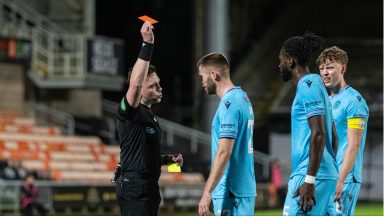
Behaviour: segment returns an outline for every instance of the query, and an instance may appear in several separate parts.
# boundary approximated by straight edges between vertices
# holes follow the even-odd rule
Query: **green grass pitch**
[[[358,203],[356,208],[355,215],[356,216],[382,216],[383,214],[383,204],[377,203]],[[282,209],[278,209],[276,210],[256,210],[255,212],[255,216],[281,216],[282,214]],[[193,216],[197,215],[197,210],[196,212],[186,213],[173,213],[167,214],[163,213],[159,215],[163,216]]]

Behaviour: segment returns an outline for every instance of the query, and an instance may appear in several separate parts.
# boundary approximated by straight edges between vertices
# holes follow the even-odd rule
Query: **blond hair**
[[[332,46],[324,50],[319,56],[316,61],[317,65],[319,66],[327,62],[327,60],[330,62],[335,62],[343,64],[348,64],[348,56],[346,52],[346,51],[343,50],[336,46]]]

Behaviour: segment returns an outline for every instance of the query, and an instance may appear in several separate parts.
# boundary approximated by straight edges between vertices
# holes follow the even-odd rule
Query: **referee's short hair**
[[[149,75],[153,73],[156,73],[157,72],[157,68],[153,65],[149,65],[148,71],[147,78],[148,76]],[[129,85],[130,79],[132,72],[133,67],[132,66],[129,70],[127,80],[128,85]]]

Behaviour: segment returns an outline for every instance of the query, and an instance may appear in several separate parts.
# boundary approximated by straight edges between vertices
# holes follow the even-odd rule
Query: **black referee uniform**
[[[123,216],[132,215],[157,215],[158,210],[161,198],[160,197],[158,181],[160,176],[160,168],[164,159],[160,155],[161,129],[156,118],[148,107],[142,104],[135,108],[129,105],[124,96],[118,109],[117,120],[117,129],[120,142],[120,151],[121,175],[117,182],[116,189],[117,198]]]

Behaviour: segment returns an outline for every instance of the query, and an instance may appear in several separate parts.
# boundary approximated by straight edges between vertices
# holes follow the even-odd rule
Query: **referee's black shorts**
[[[158,213],[159,205],[161,200],[158,183],[158,179],[147,176],[137,172],[127,172],[120,177],[116,183],[116,192],[117,200],[119,204],[122,216],[156,216]]]

